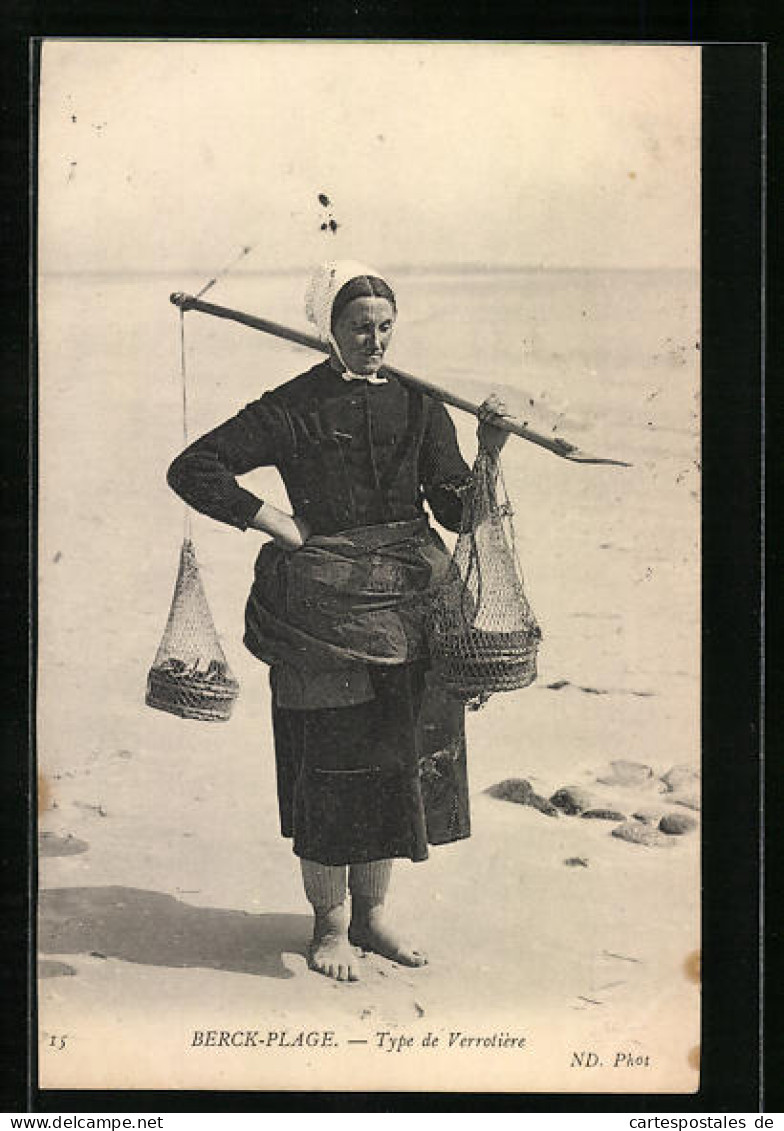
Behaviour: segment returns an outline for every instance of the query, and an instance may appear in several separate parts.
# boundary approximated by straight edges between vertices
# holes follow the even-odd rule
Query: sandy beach
[[[144,707],[145,680],[168,612],[183,529],[183,507],[164,485],[165,468],[182,443],[176,316],[166,297],[194,281],[173,277],[45,277],[41,297],[38,764],[41,777],[39,940],[40,1076],[43,1087],[689,1092],[699,1085],[699,781],[670,792],[662,778],[674,767],[699,773],[698,339],[696,278],[685,272],[536,273],[428,276],[400,273],[406,313],[390,361],[469,390],[502,387],[547,425],[592,450],[631,461],[629,469],[572,465],[514,438],[503,460],[527,591],[544,633],[538,682],[527,691],[497,696],[467,719],[473,836],[395,870],[390,904],[403,929],[429,952],[430,965],[413,971],[367,955],[358,985],[338,985],[306,969],[309,917],[290,844],[278,835],[266,670],[241,648],[242,611],[260,539],[195,518],[194,538],[211,610],[242,693],[228,724],[190,722]],[[191,435],[196,435],[313,361],[305,351],[193,314],[187,328]],[[585,786],[593,808],[615,811],[654,833],[666,813],[690,817],[696,827],[640,845],[611,835],[622,821],[545,812],[491,795],[491,786],[523,778],[545,799],[564,786]],[[300,277],[241,275],[225,282],[214,300],[297,321]],[[265,498],[286,502],[272,472],[247,477]],[[463,451],[472,459],[474,421],[457,419]]]

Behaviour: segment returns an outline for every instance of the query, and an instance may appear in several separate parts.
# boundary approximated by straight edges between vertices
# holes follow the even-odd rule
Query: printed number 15
[[[49,1045],[59,1051],[66,1048],[67,1035],[60,1036],[56,1035],[51,1035]]]

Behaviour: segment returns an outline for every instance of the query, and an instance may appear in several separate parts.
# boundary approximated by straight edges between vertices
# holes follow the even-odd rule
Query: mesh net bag
[[[147,705],[185,718],[214,721],[228,720],[240,687],[230,669],[216,632],[202,583],[192,540],[186,538],[182,545],[178,573],[168,619],[156,656],[148,674],[146,701]]]
[[[497,460],[480,448],[473,470],[473,484],[465,500],[461,529],[446,576],[434,595],[429,616],[429,645],[434,679],[451,694],[476,710],[495,692],[526,688],[537,678],[536,660],[541,631],[524,593],[522,575],[515,548],[511,509]],[[503,500],[497,497],[499,485]]]

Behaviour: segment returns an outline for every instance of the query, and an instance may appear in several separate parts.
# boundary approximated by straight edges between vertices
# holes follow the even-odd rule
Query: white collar
[[[376,374],[363,375],[354,373],[348,370],[340,374],[343,380],[347,382],[358,381],[364,381],[370,384],[378,384],[387,383],[387,377]]]

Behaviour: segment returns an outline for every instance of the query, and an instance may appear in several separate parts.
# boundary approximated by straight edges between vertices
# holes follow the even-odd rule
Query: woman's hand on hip
[[[308,526],[302,518],[282,511],[268,503],[264,503],[250,523],[253,528],[269,534],[280,548],[290,551],[298,550],[305,544],[310,533]]]
[[[505,403],[497,394],[493,393],[484,400],[479,408],[479,423],[477,433],[480,447],[492,456],[497,458],[509,435],[508,430],[497,425],[496,420],[511,415]]]

